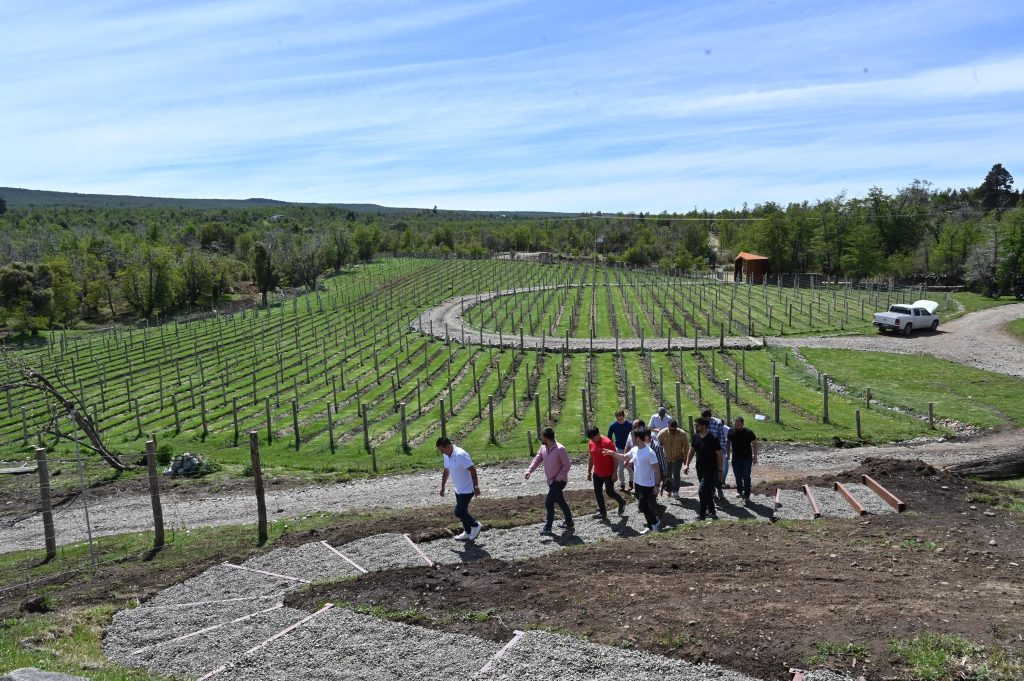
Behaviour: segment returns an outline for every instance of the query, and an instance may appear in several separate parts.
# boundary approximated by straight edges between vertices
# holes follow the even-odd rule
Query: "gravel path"
[[[975,312],[940,326],[936,332],[923,332],[907,337],[890,334],[881,334],[865,336],[838,336],[791,338],[767,338],[768,346],[864,350],[903,354],[927,354],[977,368],[1024,378],[1024,343],[1006,333],[1004,327],[1007,322],[1024,317],[1024,304],[1010,304]]]
[[[1020,431],[999,431],[961,441],[938,441],[926,439],[885,446],[846,449],[785,443],[767,443],[762,450],[761,462],[753,471],[754,482],[767,479],[798,479],[839,472],[858,466],[864,458],[921,459],[937,467],[963,461],[1020,450],[1023,442]],[[267,506],[272,518],[291,518],[324,511],[340,512],[391,509],[406,509],[454,505],[454,498],[437,496],[441,472],[433,471],[365,479],[336,484],[277,490],[272,485],[267,488]],[[236,493],[198,498],[168,490],[162,494],[165,523],[168,529],[255,523],[255,501],[252,495]],[[94,537],[152,529],[152,511],[148,495],[128,493],[90,503]],[[547,489],[542,475],[523,480],[524,461],[516,463],[480,467],[482,495],[496,499],[546,494]],[[33,515],[26,518],[10,516],[0,518],[0,553],[40,547],[43,534],[41,516]],[[58,545],[77,543],[86,540],[84,517],[80,501],[61,510],[55,517]],[[577,463],[570,474],[568,489],[590,489],[582,465]]]
[[[277,550],[249,561],[241,568],[222,565],[167,589],[140,607],[117,613],[103,642],[106,655],[117,663],[187,678],[206,677],[235,681],[302,679],[341,679],[442,681],[454,678],[481,679],[529,679],[610,680],[619,678],[739,681],[757,681],[750,677],[712,665],[696,665],[647,653],[594,644],[577,638],[535,631],[520,633],[506,646],[470,635],[443,632],[367,616],[339,607],[311,613],[281,606],[281,597],[308,582],[355,575],[355,569],[322,541],[295,548]],[[635,503],[608,523],[588,517],[576,519],[576,533],[541,538],[538,525],[485,531],[474,545],[444,538],[418,545],[433,562],[453,564],[486,558],[519,561],[551,553],[567,546],[602,541],[627,541],[638,536],[644,525]],[[352,541],[335,549],[370,571],[426,565],[404,535],[383,534]],[[749,506],[728,502],[720,503],[720,518],[768,520],[774,512],[774,499],[755,496]],[[668,527],[694,519],[696,503],[690,488],[682,499],[660,498],[667,508],[662,521]],[[826,515],[842,510],[825,503]]]

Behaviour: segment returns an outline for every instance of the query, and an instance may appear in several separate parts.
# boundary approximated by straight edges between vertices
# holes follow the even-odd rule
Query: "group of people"
[[[621,493],[633,493],[646,523],[643,533],[661,530],[661,517],[667,507],[657,502],[660,495],[678,498],[683,481],[693,463],[697,480],[700,520],[717,519],[716,494],[720,504],[725,500],[726,479],[731,461],[737,496],[749,504],[752,466],[758,463],[759,443],[753,431],[747,428],[742,417],[735,418],[731,427],[706,408],[695,422],[692,437],[661,406],[646,424],[641,420],[627,421],[623,410],[619,410],[604,436],[596,426],[588,428],[589,450],[587,479],[592,482],[598,510],[593,518],[608,522],[606,497],[617,504],[617,515],[624,516],[627,502]],[[525,473],[527,480],[542,464],[548,487],[546,499],[546,520],[540,534],[547,537],[553,534],[556,507],[562,511],[563,520],[558,526],[568,534],[574,531],[573,514],[564,494],[572,462],[566,448],[556,440],[554,429],[548,427],[540,435],[541,445]],[[437,449],[443,454],[444,464],[440,493],[444,496],[449,479],[454,484],[456,500],[455,514],[462,522],[464,531],[455,538],[474,542],[483,527],[469,512],[469,503],[480,491],[476,469],[468,453],[443,436],[436,441]]]

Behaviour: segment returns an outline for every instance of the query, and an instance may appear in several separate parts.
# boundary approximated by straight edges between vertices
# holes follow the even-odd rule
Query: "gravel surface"
[[[802,491],[792,490],[782,490],[780,496],[781,506],[775,511],[775,518],[789,520],[810,520],[814,518],[813,511],[806,496]]]
[[[816,500],[820,511],[823,517],[854,518],[859,517],[846,500],[830,487],[826,487],[812,486],[810,489]]]
[[[579,639],[544,632],[528,631],[518,643],[492,665],[490,672],[479,674],[478,679],[529,681],[546,681],[556,678],[562,681],[617,681],[621,679],[699,681],[753,681],[749,676],[711,665],[696,665],[643,652],[595,644]]]
[[[315,542],[300,547],[279,549],[245,562],[243,566],[312,581],[326,579],[359,575],[358,571],[347,562],[321,543]]]
[[[843,484],[870,514],[879,515],[888,515],[896,513],[896,511],[864,484],[848,482]]]
[[[337,548],[345,555],[368,571],[375,571],[396,568],[422,566],[426,564],[404,537],[400,534],[379,534],[354,541]]]
[[[500,649],[500,644],[468,635],[457,635],[378,619],[339,608],[323,613],[286,637],[274,642],[258,653],[240,660],[235,666],[216,678],[226,681],[272,681],[358,679],[369,681],[387,681],[395,679],[416,679],[420,681],[449,681],[453,679],[470,678]]]
[[[270,596],[280,594],[292,589],[302,583],[229,567],[224,565],[218,565],[197,576],[165,590],[148,603],[152,605],[162,605],[192,603],[203,601],[221,600],[260,595]]]
[[[907,337],[890,334],[793,338],[768,338],[768,345],[774,346],[864,350],[903,354],[928,354],[962,364],[986,370],[1024,378],[1024,343],[1006,333],[1003,327],[1006,323],[1024,316],[1024,304],[1010,304],[975,312],[940,326],[936,332],[923,332]]]

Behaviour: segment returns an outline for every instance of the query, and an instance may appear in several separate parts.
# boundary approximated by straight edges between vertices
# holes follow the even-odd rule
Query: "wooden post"
[[[407,452],[409,448],[407,431],[406,404],[405,402],[399,402],[400,418],[400,422],[402,441],[402,449]]]
[[[495,431],[494,408],[493,399],[493,395],[488,395],[489,425],[490,444],[496,444]]]
[[[175,422],[175,430],[176,434],[180,434],[181,430],[181,423],[176,394],[172,394],[171,399]]]
[[[148,479],[154,522],[154,550],[158,550],[164,546],[165,542],[163,516],[159,490],[159,480],[156,463],[156,443],[151,440],[146,442],[146,459]]]
[[[552,401],[551,380],[550,375],[547,379],[547,415],[550,422],[552,419]]]
[[[862,439],[861,416],[861,412],[859,409],[855,411],[856,435],[858,440]]]
[[[724,324],[720,324],[720,349],[724,349]]]
[[[207,412],[205,394],[200,394],[200,406],[202,429],[202,440],[205,441],[209,434],[207,419]],[[136,399],[136,407],[138,403]],[[141,433],[141,426],[140,431]]]
[[[866,409],[870,410],[870,408],[872,397],[871,387],[866,387],[865,400],[866,405]]]
[[[540,396],[538,392],[534,392],[533,396],[535,411],[535,418],[538,437],[542,430],[541,425],[541,407],[539,398]]]
[[[730,379],[725,379],[725,395],[726,417],[726,422],[727,424],[731,422],[731,398]]]
[[[293,427],[295,447],[296,451],[299,451],[301,445],[298,412],[297,400],[293,399],[291,402],[293,419]]]
[[[55,533],[52,510],[50,480],[46,449],[42,447],[36,447],[35,452],[39,481],[41,506],[44,531],[44,539],[47,561],[55,559],[57,554]]]
[[[780,406],[779,383],[779,378],[776,374],[773,378],[774,413],[774,420],[776,424],[781,423],[780,418]]]
[[[829,423],[828,394],[829,396],[828,382],[829,378],[827,374],[822,374],[823,414],[823,423]]]
[[[369,428],[367,411],[364,406],[362,409],[363,435],[364,443],[364,448],[367,453],[371,453],[371,449],[369,433]]]
[[[329,447],[332,455],[336,453],[336,445],[334,435],[332,408],[332,404],[329,399],[327,402],[327,413],[326,411],[328,429]]]
[[[445,401],[442,397],[439,404],[440,421],[441,429],[441,437],[447,437],[446,418]]]
[[[930,402],[928,404],[928,415],[929,425],[931,429],[935,429],[934,418],[934,403]]]
[[[511,384],[512,397],[513,413],[514,418],[518,420],[519,418],[518,408],[517,387],[517,381],[515,376],[513,376]]]
[[[142,437],[142,430],[141,417],[139,401],[138,398],[134,399],[134,403],[135,419],[137,427],[137,438]]]
[[[588,419],[587,398],[586,389],[581,387],[580,391],[582,403],[582,411],[583,431],[584,437],[589,426]]]
[[[638,418],[638,407],[636,399],[636,388],[635,384],[631,385],[630,392],[630,396],[632,408],[632,420]]]
[[[258,526],[258,541],[259,545],[265,544],[268,538],[267,515],[259,449],[259,436],[257,430],[250,430],[249,434],[252,470],[257,504]]]
[[[237,407],[237,398],[233,396],[232,401],[233,436],[233,446],[237,447],[239,439],[239,431]]]
[[[267,433],[267,442],[268,446],[272,444],[273,440],[273,435],[270,400],[268,396],[265,400],[265,417]]]
[[[681,382],[676,381],[675,384],[675,417],[677,421],[682,420],[681,401]]]

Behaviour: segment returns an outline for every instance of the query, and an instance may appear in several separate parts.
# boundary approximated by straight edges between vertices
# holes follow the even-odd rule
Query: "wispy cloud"
[[[878,185],[891,189],[922,177],[942,186],[977,184],[994,161],[1014,169],[1024,147],[1009,130],[1020,129],[1024,107],[1024,50],[1017,35],[1024,13],[1018,3],[772,3],[741,0],[704,5],[539,2],[535,0],[370,3],[189,2],[153,5],[108,1],[13,7],[0,57],[5,83],[2,184],[52,189],[189,196],[269,196],[290,200],[371,202],[488,209],[651,210],[736,206],[744,202],[807,200]]]

